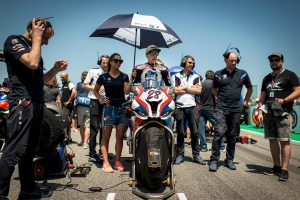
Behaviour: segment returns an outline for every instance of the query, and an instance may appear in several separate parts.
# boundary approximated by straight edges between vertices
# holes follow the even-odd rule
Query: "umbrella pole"
[[[136,47],[137,33],[137,27],[135,30],[135,39],[134,52],[134,60],[133,69],[135,66],[136,52]]]

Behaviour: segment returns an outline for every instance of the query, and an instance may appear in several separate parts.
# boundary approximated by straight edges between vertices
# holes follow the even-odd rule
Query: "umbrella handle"
[[[137,28],[135,28],[135,39],[134,52],[134,60],[133,67],[135,67],[136,51],[136,47],[137,33]]]

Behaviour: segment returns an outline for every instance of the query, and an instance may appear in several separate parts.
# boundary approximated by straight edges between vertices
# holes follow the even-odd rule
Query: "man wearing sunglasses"
[[[146,54],[147,59],[147,63],[139,65],[138,65],[134,68],[132,73],[131,76],[133,84],[140,83],[144,83],[145,79],[150,77],[148,76],[154,76],[157,78],[158,82],[163,84],[163,86],[171,86],[171,84],[169,78],[169,72],[168,68],[164,66],[157,63],[157,58],[161,50],[154,45],[151,45],[147,47],[145,52]],[[135,92],[133,86],[133,92]]]
[[[274,52],[268,57],[272,71],[271,73],[264,77],[262,84],[260,98],[257,106],[261,108],[258,111],[258,121],[261,122],[263,121],[265,133],[265,138],[269,139],[270,149],[274,165],[274,167],[264,173],[268,175],[277,175],[280,181],[285,181],[289,179],[288,169],[291,152],[291,146],[290,142],[292,122],[292,118],[291,113],[293,109],[293,101],[300,96],[300,84],[297,75],[293,72],[284,68],[283,66],[284,62],[284,56],[279,52]]]

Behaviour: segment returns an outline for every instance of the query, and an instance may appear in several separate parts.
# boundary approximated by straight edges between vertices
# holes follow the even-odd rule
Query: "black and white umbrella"
[[[101,24],[89,37],[103,37],[112,38],[126,43],[135,47],[134,52],[134,63],[135,61],[136,48],[140,49],[145,48],[150,45],[155,45],[162,48],[168,48],[172,46],[182,42],[175,32],[167,25],[162,22],[157,18],[153,16],[142,15],[136,13],[130,14],[116,15],[111,17]]]

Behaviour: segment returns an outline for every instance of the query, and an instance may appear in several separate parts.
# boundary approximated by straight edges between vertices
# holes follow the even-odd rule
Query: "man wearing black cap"
[[[147,63],[139,65],[136,66],[133,71],[131,75],[132,80],[134,84],[138,83],[142,83],[142,87],[153,87],[148,85],[143,85],[144,82],[145,84],[145,79],[148,78],[153,78],[160,82],[164,84],[164,86],[171,86],[169,78],[169,72],[168,68],[164,66],[157,63],[157,58],[161,50],[156,46],[155,45],[151,45],[146,48],[146,49],[145,53],[147,58]]]
[[[293,72],[284,68],[283,66],[284,62],[284,56],[279,52],[274,52],[268,57],[272,71],[271,73],[264,77],[262,84],[260,98],[258,104],[260,108],[258,118],[259,122],[263,121],[265,133],[265,138],[269,140],[271,153],[274,164],[273,168],[264,173],[268,175],[277,175],[280,181],[285,181],[289,179],[288,169],[291,152],[290,135],[291,137],[292,118],[291,114],[294,100],[300,96],[300,84],[297,75]]]

